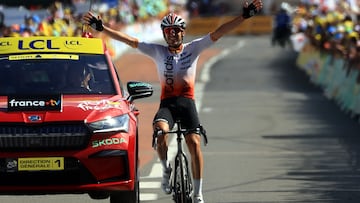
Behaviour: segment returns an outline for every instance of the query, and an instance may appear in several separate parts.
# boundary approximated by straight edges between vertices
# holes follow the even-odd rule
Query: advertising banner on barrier
[[[297,34],[293,34],[290,39],[291,39],[292,44],[293,48],[296,52],[300,52],[308,41],[308,40],[304,33],[295,33]]]

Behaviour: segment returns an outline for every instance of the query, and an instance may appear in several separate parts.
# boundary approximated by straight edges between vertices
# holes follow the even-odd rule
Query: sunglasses
[[[181,32],[184,31],[184,30],[178,27],[167,27],[165,28],[164,29],[164,33],[167,34],[167,35],[172,33],[173,31],[176,35],[177,34]]]

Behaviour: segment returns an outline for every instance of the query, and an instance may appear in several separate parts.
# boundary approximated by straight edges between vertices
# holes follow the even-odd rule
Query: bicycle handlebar
[[[169,133],[177,134],[180,133],[184,135],[186,133],[190,132],[194,132],[197,134],[198,134],[203,137],[204,141],[204,146],[207,146],[208,142],[208,137],[207,139],[206,131],[202,125],[198,125],[200,126],[192,130],[190,130],[182,128],[178,128],[178,126],[176,130],[170,130],[166,132],[163,132],[165,131],[158,129],[160,130],[154,131],[153,135],[152,144],[152,146],[155,150],[156,148],[156,140],[159,135],[161,135]]]

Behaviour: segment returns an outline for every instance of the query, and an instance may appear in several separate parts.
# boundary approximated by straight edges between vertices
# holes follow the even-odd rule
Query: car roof
[[[100,54],[105,54],[105,46],[101,38],[96,38],[72,37],[41,37],[37,36],[35,37],[12,37],[0,38],[0,55],[9,54],[34,53],[40,53],[38,52],[47,53],[67,53]]]

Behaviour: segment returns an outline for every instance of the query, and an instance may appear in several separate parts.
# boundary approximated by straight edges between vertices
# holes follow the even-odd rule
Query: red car
[[[110,203],[131,202],[139,202],[138,150],[138,127],[137,116],[139,112],[133,103],[134,99],[151,96],[153,92],[152,86],[146,83],[133,81],[128,83],[125,89],[121,82],[119,76],[103,41],[97,38],[65,37],[29,37],[27,38],[0,38],[0,193],[5,194],[36,194],[87,193],[94,199],[110,197]]]

